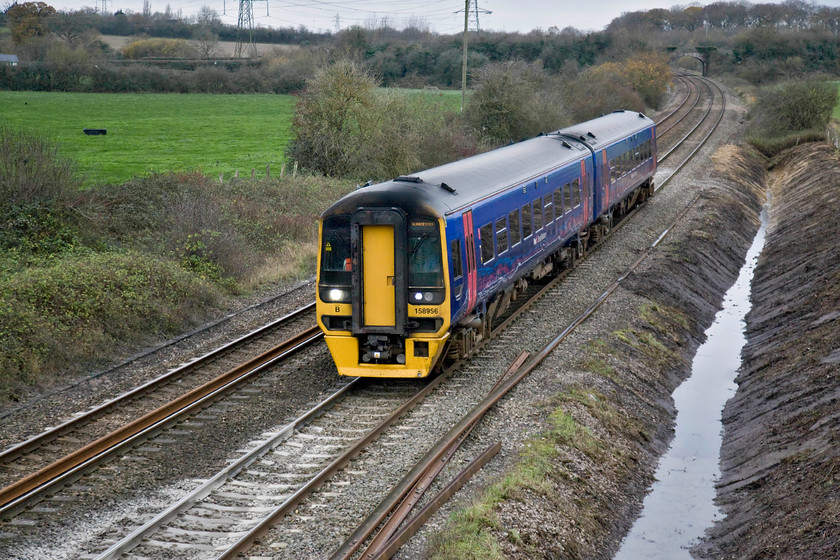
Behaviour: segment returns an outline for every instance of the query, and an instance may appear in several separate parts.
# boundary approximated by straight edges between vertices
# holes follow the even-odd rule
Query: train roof
[[[412,214],[441,217],[462,208],[468,207],[485,198],[551,172],[590,155],[590,151],[653,125],[652,121],[640,113],[617,112],[571,127],[413,174],[359,189],[347,195],[324,212],[323,216],[341,213],[351,213],[360,207],[400,207]]]
[[[654,126],[654,122],[642,113],[630,111],[617,111],[607,115],[556,131],[562,136],[572,138],[585,143],[596,152],[628,136]]]

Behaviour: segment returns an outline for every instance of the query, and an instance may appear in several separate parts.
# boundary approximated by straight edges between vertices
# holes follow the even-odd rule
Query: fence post
[[[266,179],[269,179],[270,177],[270,164],[267,164],[266,166],[266,170],[265,175]]]
[[[255,168],[252,168],[251,173],[251,180],[253,181],[255,178]]]
[[[224,174],[225,173],[221,172],[219,174],[219,179],[220,183],[223,183],[224,181]]]
[[[280,177],[283,178],[285,173],[285,163],[283,163],[282,165],[281,163]]]
[[[296,161],[294,162],[293,171],[293,177],[296,177],[298,169],[298,162]]]
[[[237,179],[239,178],[239,170],[237,169],[234,174],[234,178]]]

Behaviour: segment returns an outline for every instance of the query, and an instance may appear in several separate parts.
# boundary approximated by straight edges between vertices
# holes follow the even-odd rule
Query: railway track
[[[321,333],[310,326],[302,330],[301,324],[311,324],[314,320],[314,304],[310,304],[239,339],[61,424],[0,452],[0,473],[3,486],[0,490],[0,517],[9,516],[39,501],[42,495],[58,486],[72,481],[81,468],[107,459],[123,447],[137,442],[138,438],[151,435],[151,431],[180,420],[206,403],[282,357],[321,338]],[[135,418],[125,424],[124,418]]]
[[[449,397],[469,380],[487,384],[491,378],[479,371],[487,360],[496,361],[500,356],[498,350],[488,349],[482,359],[459,370],[447,384],[411,412],[402,409],[393,420],[384,416],[384,409],[402,407],[392,397],[401,391],[416,391],[408,384],[368,385],[363,392],[344,389],[299,419],[254,445],[254,449],[237,461],[234,468],[212,478],[216,488],[197,491],[123,537],[118,534],[101,535],[110,547],[95,558],[116,558],[125,555],[145,557],[233,557],[248,546],[259,535],[269,535],[284,557],[294,558],[299,551],[292,543],[302,540],[313,520],[313,514],[343,496],[345,490],[371,474],[349,462],[363,450],[349,451],[349,432],[329,431],[358,423],[360,431],[365,422],[377,423],[384,432],[394,423],[398,424],[376,440],[396,445],[401,435],[427,430],[430,416],[439,416],[447,427],[458,423],[458,415],[476,404],[475,400],[454,411],[445,411]],[[529,311],[527,304],[507,321],[499,337],[493,340],[493,348],[514,348],[519,339],[514,321]],[[280,529],[272,529],[266,519],[286,516],[294,507],[305,501],[303,512],[288,516]],[[682,111],[685,120],[701,98],[697,87],[697,99],[690,110],[684,111],[693,90],[672,114]],[[540,290],[543,298],[559,289],[556,281]],[[584,260],[572,273],[585,273],[591,266]],[[342,407],[357,413],[353,418],[339,417]],[[317,499],[307,498],[307,492],[319,489]],[[381,480],[395,484],[393,473]],[[368,397],[384,406],[365,404]],[[336,461],[345,455],[346,462],[336,468]],[[329,478],[343,467],[340,478]],[[366,439],[376,439],[368,429]],[[409,396],[405,394],[396,400],[405,401]],[[406,460],[420,451],[400,458]],[[358,411],[371,411],[363,417]],[[438,436],[447,431],[440,427]]]
[[[192,509],[173,520],[160,519],[160,524],[150,523],[145,536],[137,535],[118,544],[97,559],[128,557],[159,557],[162,549],[179,549],[198,543],[200,548],[210,550],[211,543],[217,544],[212,553],[219,558],[234,558],[249,548],[253,542],[268,535],[277,546],[276,550],[284,550],[307,531],[306,527],[319,519],[317,512],[342,495],[342,488],[362,484],[362,479],[369,469],[349,467],[340,475],[340,469],[347,466],[347,460],[361,452],[361,449],[345,450],[341,458],[327,464],[335,456],[323,457],[325,463],[317,465],[318,477],[303,485],[297,486],[293,493],[289,495],[290,488],[284,486],[280,488],[287,491],[283,505],[263,512],[267,514],[262,521],[252,520],[246,523],[237,523],[229,517],[208,514],[208,509],[196,504]],[[660,234],[643,255],[639,256],[629,268],[609,285],[604,291],[555,338],[538,350],[537,357],[524,367],[522,376],[532,369],[577,326],[591,316],[620,283],[661,241],[670,228]],[[518,336],[512,328],[506,336],[506,328],[519,317],[528,311],[529,307],[560,285],[562,279],[558,279],[540,288],[538,293],[508,318],[497,330],[499,338],[492,341],[493,346],[514,346]],[[401,410],[382,424],[398,423],[391,430],[390,437],[396,438],[400,434],[419,431],[428,421],[429,414],[413,415]],[[318,493],[324,502],[311,504],[305,512],[291,513],[305,498],[298,493],[308,486],[314,491],[327,480],[331,480],[328,488]],[[257,483],[252,478],[239,483],[231,482],[231,486],[244,485],[260,496],[271,495],[272,488],[260,483],[275,476],[285,477],[277,473],[286,472],[281,468],[272,475],[262,474],[256,477]],[[351,558],[369,533],[351,535],[339,549],[334,558]],[[465,424],[475,421],[464,416],[439,442],[437,446],[426,454],[424,459],[433,451],[451,445],[452,441],[460,437]],[[366,520],[367,529],[375,528],[391,508],[391,504],[380,506],[374,510],[381,513],[378,517]],[[396,542],[384,539],[379,554],[392,553]],[[227,542],[234,542],[225,548],[217,545],[224,540],[219,533],[228,533]],[[424,406],[438,408],[437,415],[444,404],[436,404],[431,397]],[[317,456],[318,447],[306,447],[309,457]],[[360,401],[349,406],[354,409],[364,410],[366,406]],[[476,378],[476,371],[462,371],[461,376]],[[241,528],[251,526],[249,530],[237,531],[233,536],[229,530],[234,527]],[[298,552],[289,551],[280,556],[292,558],[297,557]],[[240,509],[254,511],[255,506],[239,505]],[[278,528],[272,530],[269,526],[284,519]],[[314,423],[311,427],[319,433],[324,429]],[[587,260],[576,271],[589,268]],[[444,378],[440,377],[426,388],[431,388]],[[137,546],[129,555],[123,556],[125,550],[130,550]],[[375,437],[389,438],[387,433],[383,436],[376,432]],[[421,469],[416,465],[409,471],[416,472]],[[397,487],[406,486],[404,480],[398,482]],[[399,421],[396,417],[404,414],[407,418]],[[273,457],[269,462],[274,470],[275,464]],[[212,531],[206,529],[208,525],[218,528]],[[452,369],[460,370],[464,367],[459,364]],[[447,403],[447,396],[443,395],[442,403]],[[711,111],[706,111],[703,118],[707,118]],[[258,550],[253,552],[259,556],[263,553]],[[675,218],[675,222],[681,218],[682,213]],[[280,500],[284,498],[282,494],[275,499]],[[284,453],[283,458],[293,455]],[[509,383],[507,389],[513,386]]]
[[[230,367],[245,354],[261,354],[287,332],[288,325],[313,309],[310,305],[198,359],[61,424],[0,452],[0,516],[7,515],[24,504],[37,501],[37,492],[24,501],[20,499],[67,472],[104,453],[118,443],[159,422],[182,404],[174,395],[188,395],[191,388],[201,387],[203,383],[220,384],[211,380],[218,371]],[[688,85],[688,93],[676,109],[660,120],[659,124],[673,120],[666,132],[686,118],[700,99],[699,90],[694,81],[680,77]],[[134,417],[145,418],[144,412],[151,414],[144,422],[131,422],[109,434],[108,429],[116,423],[115,418]],[[693,97],[695,102],[685,111],[681,111]],[[200,392],[193,395],[197,399]]]

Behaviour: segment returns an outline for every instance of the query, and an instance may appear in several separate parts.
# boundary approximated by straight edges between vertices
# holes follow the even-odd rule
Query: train
[[[340,375],[356,377],[423,378],[438,370],[444,363],[469,356],[490,331],[492,325],[531,283],[569,267],[608,234],[614,225],[636,205],[653,195],[657,160],[655,123],[641,112],[617,111],[598,118],[431,169],[356,189],[329,207],[320,215],[316,299],[317,321]]]

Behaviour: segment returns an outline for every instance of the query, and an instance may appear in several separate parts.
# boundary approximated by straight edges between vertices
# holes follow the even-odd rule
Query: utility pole
[[[468,47],[469,18],[470,16],[470,6],[473,0],[465,0],[464,15],[465,13],[464,24],[463,47],[462,76],[462,85],[461,108],[462,113],[464,109],[467,79]],[[478,0],[474,0],[475,4],[476,32],[480,32],[479,23],[479,13],[490,14],[493,12],[486,10],[480,10],[478,6]]]
[[[108,4],[109,0],[101,0],[100,6],[100,10],[99,10],[102,15],[106,15],[108,10]]]
[[[257,57],[257,51],[256,46],[253,40],[254,22],[253,3],[256,0],[239,0],[239,8],[238,21],[236,35],[237,40],[235,47],[234,58],[242,58],[243,54],[243,48],[246,48],[248,56],[255,58]],[[247,48],[245,45],[247,41]]]
[[[468,43],[469,8],[471,0],[465,0],[465,11],[464,9],[465,16],[463,38],[463,50],[462,73],[462,85],[461,108],[461,112],[463,112],[465,104],[465,99],[467,76]]]

